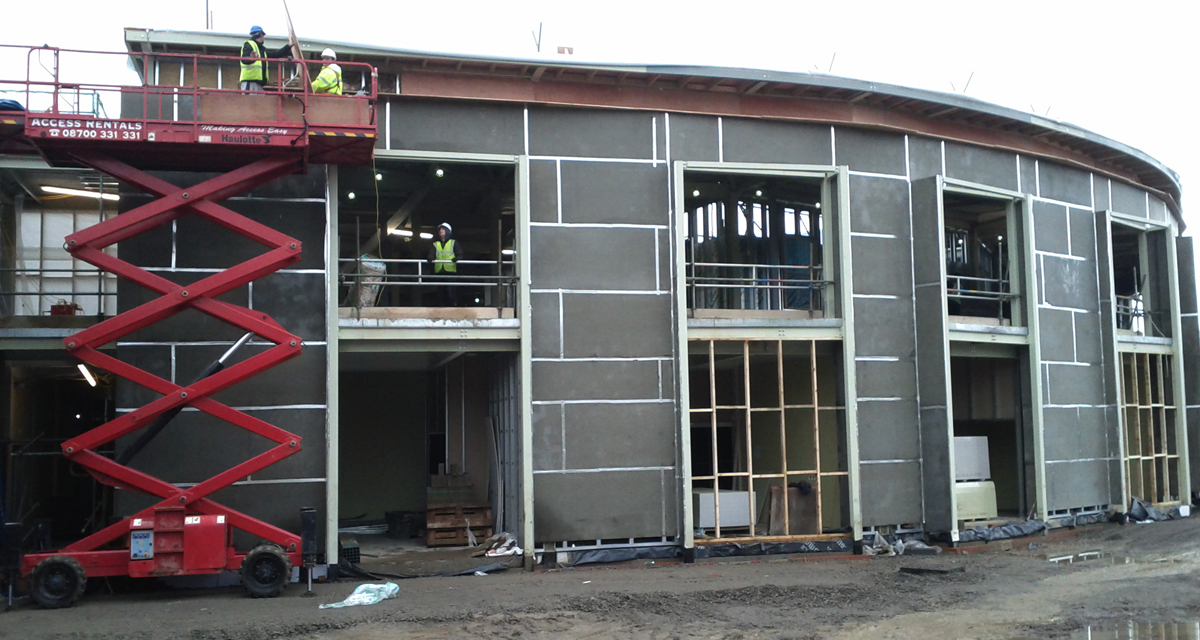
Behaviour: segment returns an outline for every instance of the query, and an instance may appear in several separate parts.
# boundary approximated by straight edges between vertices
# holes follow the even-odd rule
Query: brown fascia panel
[[[932,120],[928,117],[828,99],[806,99],[705,91],[667,90],[661,84],[653,88],[628,84],[608,85],[574,82],[530,82],[526,79],[409,71],[402,79],[401,96],[412,97],[533,103],[571,106],[666,111],[722,116],[751,117],[851,125],[925,135],[1048,158],[1138,184],[1146,185],[1135,172],[1121,169],[1086,154],[1067,150],[1039,137],[1052,136],[1057,132],[1032,125],[1018,129],[1018,133],[946,120]],[[1040,131],[1032,137],[1019,132],[1031,129]]]

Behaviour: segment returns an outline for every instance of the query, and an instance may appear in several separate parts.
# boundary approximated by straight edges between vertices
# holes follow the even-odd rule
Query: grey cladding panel
[[[947,177],[1016,191],[1018,184],[1018,168],[1015,154],[959,143],[947,142],[945,146]]]
[[[901,180],[850,175],[850,207],[851,231],[895,235],[900,238],[907,238],[909,234],[909,197],[908,184]]]
[[[252,309],[269,315],[291,333],[306,341],[325,341],[325,322],[326,280],[323,274],[274,273],[253,282]]]
[[[529,165],[530,210],[530,219],[534,222],[558,222],[558,162],[551,160],[530,160]]]
[[[671,355],[673,343],[672,318],[672,300],[670,296],[577,295],[567,293],[563,299],[565,356],[569,358],[602,357],[642,357]]]
[[[910,358],[897,361],[864,361],[854,362],[857,384],[857,395],[861,397],[890,398],[896,397],[910,399],[916,397],[916,381],[914,364]],[[915,421],[915,411],[912,415]],[[860,426],[862,421],[860,413]]]
[[[172,483],[200,482],[275,447],[275,443],[203,412],[185,411],[174,418],[161,436],[153,440],[135,457],[131,467]],[[250,412],[251,416],[284,429],[302,438],[300,451],[254,474],[254,479],[273,479],[325,477],[325,411],[317,409],[282,409]],[[139,436],[139,431],[118,441],[118,449],[122,450]]]
[[[532,412],[532,445],[533,465],[535,470],[554,470],[563,468],[562,405],[534,405]]]
[[[920,435],[918,431],[918,414],[915,400],[907,399],[900,401],[858,401],[858,412],[859,447],[861,460],[912,460],[921,457]]]
[[[323,346],[305,346],[300,355],[284,362],[244,382],[228,388],[212,396],[216,400],[234,407],[294,404],[324,404],[326,396],[326,352]],[[180,381],[191,381],[226,350],[227,346],[177,346],[176,351],[177,374]],[[265,351],[269,347],[252,345],[246,345],[226,364],[231,368],[235,363]]]
[[[1032,157],[1026,156],[1020,156],[1020,177],[1021,185],[1019,190],[1025,193],[1037,195],[1036,183],[1037,179],[1036,162]]]
[[[1102,405],[1104,401],[1103,370],[1098,366],[1060,365],[1051,364],[1047,366],[1046,381],[1049,391],[1045,400],[1046,404],[1065,405]]]
[[[579,162],[563,161],[561,165],[563,223],[612,223],[664,225],[668,223],[669,197],[667,181],[668,169],[666,162],[656,166],[641,163]]]
[[[835,129],[836,164],[841,165],[848,165],[851,170],[883,174],[906,175],[905,158],[905,140],[903,135],[840,127]]]
[[[1109,197],[1109,188],[1110,179],[1093,174],[1093,192],[1094,204],[1093,209],[1096,211],[1103,211],[1111,209],[1111,205]]]
[[[1039,313],[1041,344],[1041,356],[1043,360],[1065,362],[1075,361],[1075,352],[1073,338],[1073,312],[1064,310],[1040,308]]]
[[[1033,201],[1033,216],[1036,248],[1040,251],[1044,251],[1062,254],[1068,254],[1068,208],[1064,206],[1040,201]]]
[[[1047,460],[1071,460],[1101,458],[1109,456],[1108,429],[1105,423],[1105,410],[1101,408],[1072,408],[1044,407],[1043,412],[1043,421],[1045,445],[1045,456]]]
[[[560,318],[559,293],[532,293],[531,298],[531,332],[533,357],[542,358],[548,358],[559,357],[562,351],[560,336]]]
[[[417,100],[393,100],[390,119],[392,149],[516,155],[524,153],[524,118],[522,106],[514,105]]]
[[[668,483],[674,472],[643,471],[566,474],[537,474],[534,478],[534,525],[538,542],[606,538],[650,537],[676,534],[676,499],[673,484]]]
[[[1102,319],[1100,314],[1084,313],[1074,313],[1075,325],[1075,339],[1076,361],[1100,365],[1104,360],[1104,351],[1105,345],[1103,341],[1100,323]],[[1045,342],[1043,342],[1043,350],[1045,347]]]
[[[1120,501],[1111,499],[1110,492],[1109,462],[1102,460],[1067,462],[1046,465],[1046,486],[1048,506],[1050,510],[1067,509],[1106,504]]]
[[[1095,311],[1098,307],[1096,273],[1095,264],[1091,262],[1062,258],[1047,255],[1040,257],[1045,270],[1043,274],[1044,282],[1045,302],[1053,306]]]
[[[172,239],[172,224],[164,224],[117,243],[117,250],[120,258],[133,264],[148,267],[171,267]],[[124,193],[120,195],[127,203],[131,200],[130,196]],[[139,199],[138,205],[150,202],[149,198]]]
[[[1088,172],[1047,161],[1039,161],[1040,196],[1061,201],[1091,207],[1091,180]]]
[[[657,234],[654,229],[535,227],[531,229],[532,258],[531,286],[536,289],[631,290],[656,290],[656,259],[658,254],[655,242]]]
[[[198,341],[235,341],[244,333],[239,328],[201,312],[190,309],[185,310],[132,333],[121,340],[133,342],[167,342],[179,340]],[[126,311],[160,296],[124,279],[119,279],[117,285],[119,310]],[[248,287],[244,286],[221,295],[215,299],[245,307],[248,303]],[[202,273],[157,273],[162,277],[178,284],[188,284],[212,274]],[[285,328],[289,328],[288,324],[284,323]]]
[[[904,266],[910,262],[910,245],[907,238],[896,238],[854,237],[850,239],[853,258],[854,292],[862,294],[883,294],[912,295],[912,271]]]
[[[670,403],[646,404],[570,404],[565,406],[566,423],[566,469],[586,469],[618,466],[625,467],[669,466],[675,465],[675,409]]]
[[[680,114],[671,114],[669,120],[671,149],[670,147],[671,160],[700,161],[719,161],[719,145],[717,117]]]
[[[912,298],[905,297],[894,300],[875,298],[855,298],[854,323],[857,356],[911,356],[914,351],[914,334]]]
[[[286,268],[324,268],[325,203],[319,202],[297,202],[258,200],[236,200],[223,203],[230,209],[301,242],[301,260]],[[181,217],[177,222],[177,266],[192,268],[226,268],[266,253],[269,249],[265,246],[218,225],[193,215]]]
[[[1197,312],[1197,282],[1195,264],[1196,254],[1192,237],[1177,237],[1175,240],[1177,244],[1178,273],[1179,277],[1178,283],[1180,299],[1180,312],[1184,314]]]
[[[116,357],[121,361],[169,381],[172,377],[171,346],[131,346],[117,346]],[[158,399],[161,395],[122,378],[118,378],[116,384],[116,408],[136,408]]]
[[[1114,179],[1111,183],[1112,200],[1111,209],[1116,212],[1142,217],[1148,217],[1146,192]]]
[[[1185,397],[1187,405],[1200,405],[1200,370],[1194,364],[1200,361],[1200,320],[1195,316],[1181,318],[1183,358],[1185,363],[1192,363],[1192,367],[1186,365],[1184,375]],[[1193,424],[1189,420],[1189,425]]]
[[[1089,260],[1096,260],[1096,247],[1097,237],[1095,231],[1095,213],[1089,209],[1077,209],[1071,208],[1069,212],[1071,247],[1071,254]]]
[[[659,368],[657,361],[573,361],[565,362],[539,361],[532,364],[534,401],[609,399],[613,400],[652,399],[659,397]]]
[[[1187,421],[1188,449],[1191,460],[1196,460],[1200,459],[1200,409],[1189,409],[1186,411]],[[1192,464],[1191,475],[1191,480],[1192,486],[1200,486],[1200,465]]]
[[[654,151],[652,132],[654,115],[646,112],[563,108],[529,108],[530,154],[537,156],[558,156],[651,159]]]
[[[909,165],[909,178],[914,181],[942,174],[942,157],[941,142],[935,139],[913,136],[909,136],[908,141]]]
[[[945,327],[945,316],[942,310],[942,302],[945,294],[937,287],[926,287],[917,290],[916,305],[919,321],[916,327],[917,379],[922,406],[945,405],[949,393],[946,366],[948,355],[944,331]]]
[[[921,476],[919,462],[862,465],[860,473],[862,517],[864,526],[879,526],[900,524],[917,523],[922,521],[921,502]]]
[[[723,118],[724,161],[731,162],[798,164],[832,165],[832,150],[831,129],[827,126],[743,118]]]
[[[1149,219],[1161,222],[1168,222],[1170,217],[1165,203],[1157,197],[1151,196],[1149,199]]]

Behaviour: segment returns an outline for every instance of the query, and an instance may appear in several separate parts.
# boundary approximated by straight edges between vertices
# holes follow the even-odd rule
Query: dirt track
[[[292,584],[280,599],[254,600],[243,597],[239,589],[91,592],[70,610],[44,611],[26,603],[0,617],[0,637],[95,639],[138,638],[300,638],[316,640],[363,640],[445,638],[921,638],[927,640],[967,638],[1065,637],[1089,624],[1200,620],[1200,518],[1142,526],[1095,525],[1065,540],[1024,539],[1003,550],[971,556],[906,557],[803,562],[787,559],[588,568],[531,574],[517,571],[483,577],[430,578],[400,582],[400,597],[374,606],[319,611],[316,604],[342,600],[358,583],[318,584],[316,598],[303,598],[301,586]],[[1042,558],[1096,549],[1136,559],[1132,565],[1098,561],[1065,566],[1048,563]],[[910,575],[899,572],[900,567],[964,568],[960,574]]]

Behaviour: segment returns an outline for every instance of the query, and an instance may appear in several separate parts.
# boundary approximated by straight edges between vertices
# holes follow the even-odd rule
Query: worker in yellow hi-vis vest
[[[330,48],[325,48],[321,55],[324,65],[315,80],[311,83],[312,91],[319,94],[331,94],[342,95],[343,91],[342,84],[342,74],[340,66],[336,64],[336,53]]]
[[[256,25],[251,27],[249,40],[244,41],[240,54],[241,58],[259,58],[255,60],[242,60],[240,64],[240,83],[239,88],[243,91],[254,91],[261,92],[269,81],[268,58],[292,58],[290,46],[286,44],[282,47],[271,52],[267,51],[264,46],[265,32],[262,27]]]
[[[452,237],[452,226],[444,221],[437,229],[437,238],[433,243],[429,255],[429,259],[434,265],[434,274],[444,281],[451,280],[448,276],[457,275],[457,261],[461,258],[462,253],[458,243]],[[453,307],[457,305],[456,287],[450,281],[438,286],[438,300],[441,306]]]

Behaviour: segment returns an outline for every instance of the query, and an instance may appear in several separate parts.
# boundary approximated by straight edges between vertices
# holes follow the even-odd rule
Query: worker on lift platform
[[[260,60],[249,61],[245,60],[241,61],[240,89],[244,91],[264,91],[264,86],[269,82],[268,63],[268,58],[292,58],[290,44],[268,53],[263,44],[265,37],[265,32],[259,25],[251,26],[250,39],[244,41],[240,56],[244,58],[259,58]]]
[[[336,53],[330,48],[325,48],[321,55],[324,65],[316,79],[311,83],[312,91],[319,94],[329,94],[342,95],[343,91],[342,84],[342,74],[340,66],[336,64]]]

